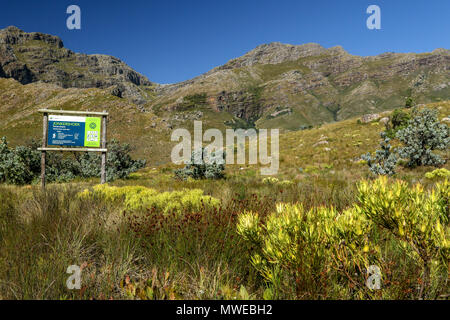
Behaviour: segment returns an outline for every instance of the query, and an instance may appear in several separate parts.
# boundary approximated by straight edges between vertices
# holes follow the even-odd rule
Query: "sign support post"
[[[45,188],[46,182],[46,155],[47,151],[91,152],[101,152],[101,184],[106,183],[107,149],[107,120],[108,114],[106,110],[102,112],[78,111],[52,110],[42,109],[38,111],[43,114],[43,136],[42,147],[37,149],[41,152],[41,182],[42,188]],[[49,143],[50,145],[71,146],[66,148],[58,147],[48,148]],[[79,117],[84,115],[95,116],[101,116],[101,119],[93,117]],[[57,116],[48,114],[67,115],[72,116]],[[101,125],[101,139],[99,142],[100,129]],[[49,128],[53,133],[49,137]],[[81,146],[81,148],[76,147]]]
[[[107,116],[103,114],[102,119],[102,133],[101,144],[101,148],[106,150],[107,144],[106,138],[107,134]],[[106,182],[106,171],[107,153],[108,152],[104,151],[101,156],[101,184],[105,184]],[[104,110],[104,113],[106,113],[106,110]]]
[[[41,152],[41,184],[42,188],[45,188],[46,180],[46,152],[47,151],[43,150]],[[48,122],[48,113],[44,112],[43,117],[43,133],[42,148],[45,149],[47,146],[47,142]]]

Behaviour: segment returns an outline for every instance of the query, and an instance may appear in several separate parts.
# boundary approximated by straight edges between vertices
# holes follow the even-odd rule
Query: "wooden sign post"
[[[102,132],[101,145],[102,149],[106,150],[107,144],[107,116],[102,116]],[[105,184],[106,182],[106,169],[107,155],[107,151],[102,151],[101,160],[101,184]]]
[[[45,188],[46,180],[46,152],[45,150],[47,146],[47,142],[48,122],[48,113],[44,112],[43,117],[43,138],[42,142],[41,163],[41,184],[42,188]]]
[[[105,109],[103,112],[75,111],[70,111],[42,109],[38,111],[43,114],[43,136],[42,147],[37,149],[41,152],[41,182],[42,188],[45,188],[46,182],[46,155],[47,151],[78,152],[101,152],[101,184],[106,183],[107,149],[107,120],[108,114]],[[50,117],[51,122],[56,129],[52,128],[52,130],[56,130],[50,138],[49,135],[49,115],[52,114]],[[52,145],[70,146],[68,147],[54,147],[48,148],[49,140],[53,141]],[[79,116],[101,116],[101,120],[97,118],[84,118]],[[98,135],[99,129],[101,132],[101,142]],[[99,127],[101,124],[101,129],[97,127],[97,121]],[[57,116],[59,115],[71,115],[69,116]],[[81,145],[81,149],[76,147]]]

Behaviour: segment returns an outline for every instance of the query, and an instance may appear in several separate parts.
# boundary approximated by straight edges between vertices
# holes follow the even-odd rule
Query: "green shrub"
[[[421,268],[422,278],[420,285],[419,298],[435,299],[442,294],[446,287],[450,249],[449,200],[450,185],[447,180],[428,192],[420,185],[410,188],[406,182],[398,181],[393,183],[384,176],[372,182],[362,181],[358,188],[358,203],[341,213],[332,208],[316,207],[306,212],[301,204],[277,204],[277,210],[265,218],[254,212],[244,211],[238,218],[237,233],[254,248],[250,261],[262,277],[269,283],[275,297],[279,298],[281,293],[295,286],[296,298],[312,296],[327,296],[333,289],[341,295],[343,291],[355,298],[380,297],[389,297],[398,294],[390,292],[388,288],[380,291],[378,295],[366,287],[368,266],[377,266],[384,272],[381,277],[386,277],[390,268],[387,257],[397,254],[393,248],[402,248],[406,256]]]
[[[395,109],[392,114],[390,118],[390,124],[389,121],[386,125],[386,133],[388,137],[392,139],[395,138],[397,132],[400,130],[405,129],[408,124],[409,119],[410,121],[410,114],[399,109]]]
[[[41,152],[36,150],[40,145],[38,141],[33,141],[27,146],[19,146],[14,149],[9,148],[5,136],[0,140],[0,183],[3,182],[10,184],[20,185],[29,184],[38,181],[41,173]],[[101,156],[97,153],[81,153],[65,154],[54,152],[47,152],[46,167],[46,178],[48,182],[67,182],[72,180],[76,177],[88,178],[93,177],[100,177]],[[130,155],[131,147],[127,144],[121,144],[113,139],[108,146],[107,169],[107,181],[123,178],[145,166],[145,160],[133,160]]]
[[[35,177],[35,175],[40,169],[40,156],[38,152],[25,147],[17,147],[14,149],[9,148],[5,137],[3,137],[0,142],[0,182],[5,182],[11,184],[21,185],[31,183]]]
[[[392,114],[391,117],[391,122],[394,130],[407,125],[409,120],[410,120],[410,115],[407,113],[399,109],[395,109]]]
[[[277,298],[284,287],[295,284],[295,291],[298,299],[305,294],[305,289],[311,296],[326,295],[326,283],[328,279],[320,277],[326,270],[330,272],[330,267],[335,261],[339,261],[339,267],[342,271],[354,273],[357,265],[368,267],[367,253],[369,252],[369,244],[366,236],[370,229],[370,222],[361,214],[355,210],[348,210],[340,215],[335,209],[322,207],[304,211],[302,204],[278,204],[276,212],[269,215],[264,225],[257,213],[245,212],[240,216],[237,226],[237,232],[247,241],[253,244],[256,250],[251,259],[252,264],[272,287]]]
[[[95,186],[92,191],[86,190],[79,194],[79,198],[88,198],[97,197],[107,202],[122,202],[126,210],[141,210],[154,209],[165,214],[172,212],[193,212],[200,211],[203,207],[212,208],[217,208],[220,201],[212,197],[203,195],[203,190],[197,189],[185,189],[181,191],[165,192],[160,193],[153,189],[140,186],[136,186],[116,187],[105,184]]]
[[[441,168],[432,171],[425,174],[425,177],[429,179],[444,178],[450,178],[450,171],[445,168]]]
[[[405,106],[406,108],[410,108],[413,107],[414,103],[414,101],[412,97],[407,97],[405,101]]]
[[[146,162],[145,160],[132,160],[130,153],[132,149],[130,145],[126,143],[122,144],[113,139],[108,145],[106,180],[109,182],[118,179],[122,179],[127,177],[132,173],[137,171],[145,166]],[[79,166],[80,176],[85,178],[94,177],[100,177],[101,171],[100,167],[101,165],[101,155],[98,153],[83,153],[79,154],[75,154]]]

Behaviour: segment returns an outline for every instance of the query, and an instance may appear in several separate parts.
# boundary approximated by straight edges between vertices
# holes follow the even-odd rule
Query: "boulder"
[[[380,114],[366,114],[361,117],[361,122],[364,123],[369,123],[376,120],[380,119]]]
[[[329,142],[325,140],[321,140],[323,141],[320,141],[313,145],[313,147],[316,147],[322,145],[327,145]]]
[[[385,125],[388,124],[390,119],[388,118],[390,117],[385,117],[381,119],[380,118],[379,122]]]

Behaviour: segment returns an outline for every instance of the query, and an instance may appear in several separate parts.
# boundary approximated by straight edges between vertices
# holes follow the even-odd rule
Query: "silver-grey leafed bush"
[[[225,169],[225,152],[210,152],[205,148],[201,148],[203,149],[194,150],[191,155],[191,158],[184,168],[175,171],[175,176],[180,179],[184,180],[188,178],[199,179],[221,179],[225,177],[224,171]]]
[[[369,152],[365,155],[361,156],[362,160],[366,160],[371,172],[377,175],[391,175],[395,174],[395,168],[398,161],[398,157],[393,149],[390,144],[391,139],[387,135],[384,131],[380,133],[382,140],[380,143],[381,150],[377,150],[373,158]]]
[[[415,108],[412,113],[412,117],[408,122],[408,126],[397,132],[396,136],[405,146],[398,149],[400,157],[408,159],[407,167],[426,166],[438,166],[446,163],[440,156],[432,152],[434,150],[442,150],[447,149],[450,141],[449,134],[449,129],[447,125],[439,123],[437,116],[437,110],[432,110],[425,108],[422,111]]]

